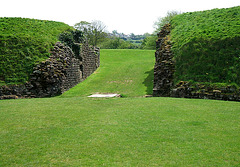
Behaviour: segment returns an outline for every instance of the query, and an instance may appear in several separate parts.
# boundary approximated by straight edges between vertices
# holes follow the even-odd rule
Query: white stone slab
[[[98,98],[111,97],[120,97],[120,95],[118,94],[94,94],[87,97],[98,97],[96,98],[100,97]]]

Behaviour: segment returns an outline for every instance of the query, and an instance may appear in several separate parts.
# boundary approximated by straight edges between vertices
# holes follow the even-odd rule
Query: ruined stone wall
[[[155,57],[156,59],[154,69],[154,77],[153,96],[170,96],[171,87],[173,86],[174,63],[172,59],[173,55],[171,51],[171,46],[170,39],[168,35],[170,34],[170,24],[166,24],[158,34],[158,39],[156,42],[156,48]]]
[[[100,49],[96,47],[88,45],[88,43],[86,42],[84,43],[83,43],[81,55],[82,59],[82,66],[83,76],[84,80],[86,78],[94,72],[100,65]]]
[[[91,47],[86,43],[82,47],[80,56],[75,56],[71,49],[67,47],[60,43],[57,43],[51,53],[51,56],[46,60],[37,65],[30,76],[29,82],[21,85],[17,85],[5,86],[0,87],[0,99],[30,98],[37,97],[50,97],[54,96],[59,95],[73,87],[85,79],[95,71],[99,67],[100,63],[100,52],[99,48]]]
[[[32,94],[37,96],[35,97],[40,97],[55,96],[60,94],[79,83],[81,79],[81,72],[79,69],[80,60],[75,58],[74,54],[70,48],[65,46],[61,43],[57,43],[52,51],[50,58],[45,61],[42,62],[34,68],[33,72],[31,75],[29,83],[34,86],[31,90]]]
[[[192,83],[185,81],[181,81],[173,87],[170,94],[171,97],[183,98],[187,98],[206,99],[224,100],[229,101],[240,101],[240,89],[235,86],[236,85],[220,86],[220,87],[213,84],[196,83]]]
[[[169,35],[170,33],[170,24],[166,24],[162,29],[158,35],[158,39],[156,42],[157,47],[156,49],[155,56],[156,60],[154,68],[154,77],[153,96],[158,97],[170,97],[187,98],[210,99],[222,100],[235,101],[240,101],[240,89],[233,85],[223,86],[217,86],[213,84],[201,83],[192,83],[185,81],[180,81],[178,84],[174,85],[174,81],[175,63],[173,60],[173,54],[171,51],[171,43]]]

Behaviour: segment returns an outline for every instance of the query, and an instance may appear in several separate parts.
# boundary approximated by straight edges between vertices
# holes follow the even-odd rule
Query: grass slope
[[[240,41],[240,6],[236,7],[223,9],[215,9],[206,11],[185,13],[174,17],[171,22],[172,28],[171,37],[173,44],[173,51],[175,55],[176,63],[176,71],[175,76],[176,80],[191,80],[201,82],[217,82],[230,83],[234,82],[240,85],[240,49],[239,45]]]
[[[52,47],[58,40],[59,34],[65,31],[69,30],[73,28],[66,24],[59,22],[32,19],[22,18],[0,18],[0,81],[3,81],[7,83],[13,83],[24,82],[28,80],[29,75],[32,71],[34,64],[45,59],[49,56],[49,52]]]
[[[73,97],[71,98],[56,98],[34,99],[6,100],[0,102],[0,166],[220,166],[224,167],[229,166],[239,166],[240,158],[240,129],[239,125],[240,115],[240,105],[236,102],[230,102],[207,100],[179,99],[167,98],[126,98],[98,99]]]
[[[86,96],[97,92],[102,93],[118,93],[126,97],[130,97],[143,96],[147,94],[152,94],[153,82],[154,53],[154,50],[131,50],[133,49],[126,50],[122,49],[119,50],[101,49],[100,64],[100,68],[83,82],[61,95],[61,97],[67,97]]]

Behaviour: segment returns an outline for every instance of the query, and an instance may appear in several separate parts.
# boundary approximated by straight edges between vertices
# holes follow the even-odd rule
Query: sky
[[[130,34],[131,33],[137,34],[152,33],[154,30],[153,26],[155,21],[157,21],[159,17],[165,17],[168,11],[174,11],[189,12],[207,10],[218,8],[227,8],[236,6],[240,6],[240,0],[117,0],[119,1],[111,0],[1,0],[0,17],[14,17],[31,18],[45,20],[50,20],[63,22],[71,26],[82,21],[86,21],[90,22],[96,20],[102,21],[107,27],[108,32],[116,30],[120,33]]]

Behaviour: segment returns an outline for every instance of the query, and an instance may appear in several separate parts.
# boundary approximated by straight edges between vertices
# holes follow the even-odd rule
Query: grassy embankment
[[[51,21],[39,20],[34,19],[14,18],[0,18],[0,84],[22,83],[28,80],[28,78],[32,70],[36,63],[41,61],[47,59],[50,54],[49,51],[58,40],[59,34],[63,32],[69,30],[74,29],[68,25],[64,23]]]
[[[223,9],[215,9],[206,11],[185,13],[174,17],[171,23],[172,26],[171,39],[173,43],[173,51],[175,55],[176,63],[176,67],[175,80],[192,80],[196,82],[206,82],[235,83],[240,85],[240,49],[239,45],[240,41],[240,6],[236,7]]]
[[[153,51],[125,50],[101,50],[101,65],[97,72],[74,88],[67,92],[60,98],[26,99],[0,101],[0,166],[225,166],[238,166],[240,161],[240,129],[239,125],[240,113],[240,105],[236,102],[230,102],[207,100],[179,99],[169,98],[130,98],[134,96],[142,96],[150,92],[151,78],[148,73],[153,68],[154,58]],[[87,98],[86,96],[96,91],[103,92],[116,92],[124,95],[129,98],[117,98],[107,99]]]

